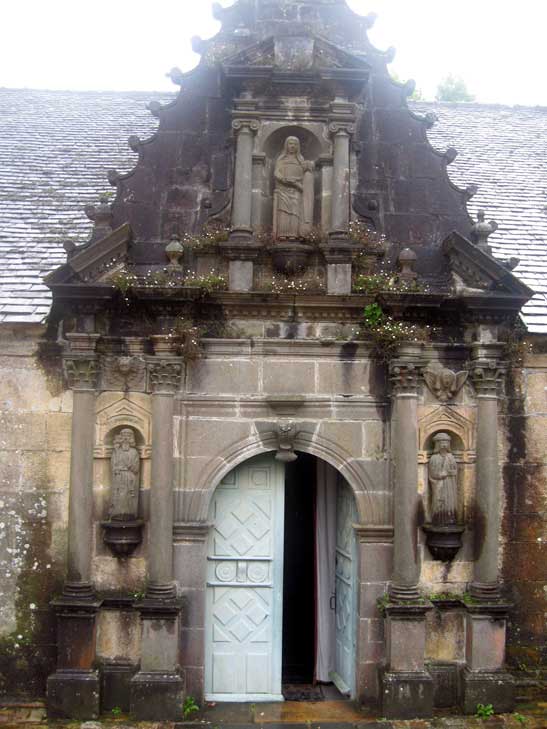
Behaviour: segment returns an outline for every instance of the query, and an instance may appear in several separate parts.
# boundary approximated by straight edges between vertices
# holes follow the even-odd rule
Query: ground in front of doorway
[[[0,699],[0,729],[221,729],[293,729],[547,729],[547,700],[519,705],[515,713],[495,716],[485,720],[477,718],[438,712],[434,718],[426,720],[420,719],[406,721],[386,720],[370,710],[361,708],[349,701],[293,702],[254,704],[207,704],[192,721],[168,722],[136,722],[127,715],[115,716],[104,716],[98,721],[79,722],[54,720],[48,723],[45,704],[41,701],[28,702],[4,700]]]

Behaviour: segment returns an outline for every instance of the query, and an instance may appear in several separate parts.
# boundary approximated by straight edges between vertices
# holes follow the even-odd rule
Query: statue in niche
[[[297,241],[310,233],[313,222],[314,192],[314,181],[313,177],[314,163],[305,159],[301,153],[300,142],[297,137],[289,136],[285,141],[283,150],[276,162],[274,174],[275,180],[273,226],[274,239],[281,241]]]
[[[111,461],[111,493],[110,518],[114,521],[128,521],[135,520],[138,515],[140,460],[133,430],[129,428],[124,428],[114,437]]]
[[[457,524],[458,496],[458,468],[456,460],[451,451],[451,437],[446,433],[439,433],[433,439],[435,446],[435,450],[429,462],[428,475],[431,488],[431,521],[434,526],[452,526]]]

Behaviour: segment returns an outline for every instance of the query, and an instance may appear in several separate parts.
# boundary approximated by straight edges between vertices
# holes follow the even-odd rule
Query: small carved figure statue
[[[135,436],[133,430],[129,428],[124,428],[114,438],[111,460],[111,492],[110,519],[117,521],[130,521],[136,519],[138,514],[140,460],[138,451],[136,447]]]
[[[313,205],[314,199],[313,178],[314,162],[306,161],[300,151],[300,142],[297,137],[289,136],[285,142],[283,150],[277,160],[274,173],[275,180],[273,232],[275,240],[297,240],[307,235],[311,231],[313,220]]]
[[[451,451],[451,437],[446,433],[439,433],[434,437],[435,451],[429,462],[429,481],[431,488],[431,521],[434,526],[449,526],[457,524],[458,496],[458,486],[457,482],[458,470],[457,462]]]

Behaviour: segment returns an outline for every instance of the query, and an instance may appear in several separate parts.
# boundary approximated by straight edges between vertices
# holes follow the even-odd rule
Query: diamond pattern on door
[[[213,525],[209,539],[206,635],[206,697],[212,700],[253,700],[281,698],[281,648],[282,628],[281,621],[284,475],[283,466],[271,456],[261,456],[237,468],[220,484],[212,500],[210,516]]]

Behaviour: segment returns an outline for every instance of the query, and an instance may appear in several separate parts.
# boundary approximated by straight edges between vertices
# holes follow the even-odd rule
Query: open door
[[[284,465],[274,459],[273,454],[254,458],[233,470],[221,483],[214,494],[210,512],[212,526],[208,543],[206,638],[205,697],[211,701],[262,701],[283,700],[281,689],[284,499]]]
[[[335,594],[335,671],[330,675],[340,693],[354,697],[355,691],[356,621],[357,602],[356,597],[356,540],[353,525],[356,521],[356,508],[352,491],[343,478],[338,474],[336,501]]]

